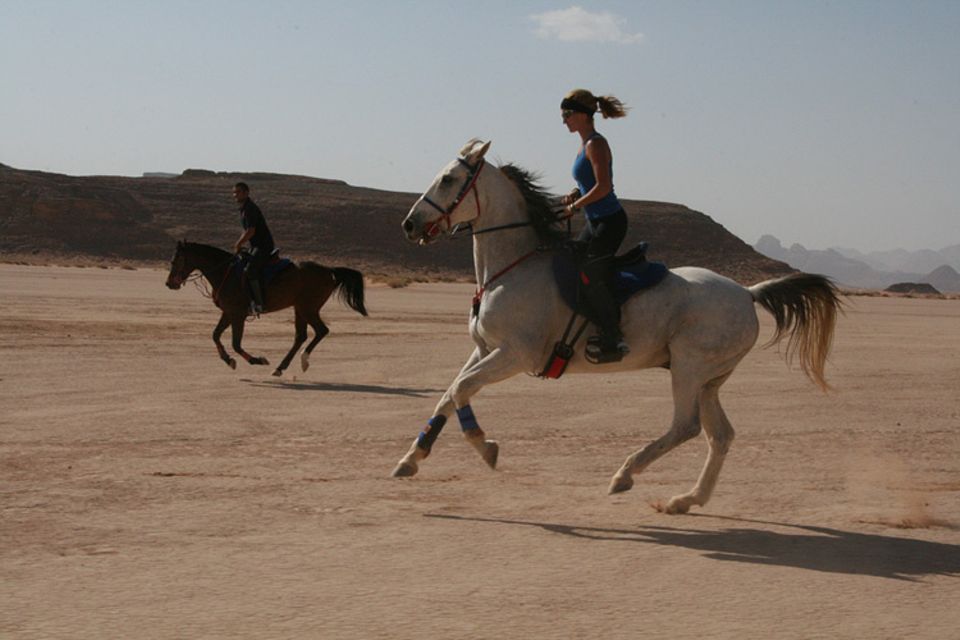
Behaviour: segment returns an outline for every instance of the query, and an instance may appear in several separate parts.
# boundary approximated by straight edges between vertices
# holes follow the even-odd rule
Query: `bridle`
[[[171,265],[170,274],[168,277],[168,281],[173,283],[178,289],[188,280],[188,276],[182,275],[185,260],[178,246],[176,254],[171,260]]]
[[[450,205],[444,208],[425,195],[420,198],[442,214],[439,218],[424,225],[424,234],[431,239],[445,231],[455,234],[464,226],[470,227],[470,236],[501,230],[532,226],[530,221],[510,223],[474,231],[470,222],[465,225],[459,224],[454,228],[450,221],[453,213],[466,197],[469,192],[473,189],[477,211],[477,218],[481,217],[481,210],[479,198],[476,188],[476,182],[485,162],[482,158],[476,166],[472,166],[462,157],[457,157],[458,162],[468,169],[468,174],[465,182]],[[473,315],[478,316],[483,295],[491,284],[531,257],[538,253],[542,250],[538,248],[522,256],[496,273],[485,282],[477,287],[472,306]],[[447,225],[445,229],[441,227],[441,220]],[[565,216],[569,227],[569,216]]]
[[[440,212],[441,216],[437,220],[427,223],[424,227],[425,234],[432,239],[444,231],[450,231],[452,227],[451,216],[466,197],[468,193],[472,190],[474,194],[478,218],[481,213],[479,197],[475,185],[485,163],[482,157],[476,166],[472,166],[462,157],[457,157],[458,162],[467,168],[468,174],[465,182],[450,205],[444,208],[426,196],[422,196],[422,200]],[[444,230],[440,225],[441,220],[447,225]]]
[[[211,293],[204,282],[205,275],[199,266],[195,266],[190,270],[198,272],[185,276],[181,275],[185,269],[186,259],[179,247],[171,263],[171,273],[172,281],[178,289],[192,280],[204,296],[210,298],[219,306],[219,294],[230,275],[232,270],[229,266],[225,269],[223,278]],[[218,270],[222,267],[230,264],[238,258],[232,253],[229,258],[206,268],[212,271]],[[172,272],[176,266],[176,273]],[[210,284],[214,284],[211,279]]]

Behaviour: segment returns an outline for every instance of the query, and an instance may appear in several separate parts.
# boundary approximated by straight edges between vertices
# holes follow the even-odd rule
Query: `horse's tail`
[[[336,286],[339,290],[340,300],[362,315],[367,317],[368,313],[364,304],[364,281],[361,272],[356,270],[344,267],[336,267],[332,269],[336,282]]]
[[[781,278],[765,281],[748,288],[754,300],[774,316],[776,323],[776,332],[766,346],[778,343],[785,335],[789,337],[786,350],[786,359],[789,364],[795,355],[799,355],[801,369],[816,384],[826,392],[830,388],[824,377],[824,368],[832,343],[837,314],[844,307],[839,291],[829,278],[821,275],[798,273]]]

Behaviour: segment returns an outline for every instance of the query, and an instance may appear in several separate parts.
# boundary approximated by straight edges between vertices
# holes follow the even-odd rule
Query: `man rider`
[[[243,182],[237,182],[233,190],[233,197],[240,206],[241,224],[244,230],[234,247],[236,253],[240,253],[245,243],[249,242],[251,247],[249,254],[250,256],[245,272],[253,297],[251,307],[253,312],[258,314],[263,312],[264,306],[261,279],[261,271],[274,249],[274,241],[261,210],[249,197],[249,186]]]

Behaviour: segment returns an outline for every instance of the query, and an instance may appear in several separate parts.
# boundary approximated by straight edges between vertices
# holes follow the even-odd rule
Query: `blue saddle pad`
[[[283,271],[294,263],[286,257],[278,260],[269,262],[262,267],[261,272],[261,279],[264,287],[268,286],[273,279]],[[234,262],[234,269],[238,278],[243,279],[243,275],[244,269],[247,263],[247,259],[238,257]]]
[[[637,292],[652,287],[662,281],[668,272],[668,267],[663,263],[643,260],[632,264],[620,265],[615,266],[613,295],[620,306]],[[579,270],[573,256],[566,252],[555,254],[553,261],[554,275],[563,299],[571,310],[577,310],[577,295],[579,275]]]
[[[273,278],[274,278],[287,268],[293,264],[291,260],[287,258],[283,258],[265,265],[262,271],[262,277],[266,285],[269,285]]]

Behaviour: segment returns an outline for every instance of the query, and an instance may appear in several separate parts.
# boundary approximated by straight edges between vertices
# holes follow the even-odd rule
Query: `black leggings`
[[[619,306],[613,296],[611,286],[614,257],[626,234],[627,220],[625,212],[621,209],[615,213],[594,222],[588,222],[578,239],[587,243],[586,253],[580,265],[582,282],[585,286],[582,291],[588,303],[595,315],[592,319],[599,325],[601,332],[608,340],[615,341],[621,337],[619,327],[620,317]]]
[[[593,222],[588,221],[578,237],[579,241],[587,243],[586,259],[590,261],[605,258],[612,258],[619,248],[626,234],[627,226],[627,216],[622,208],[615,213]]]

